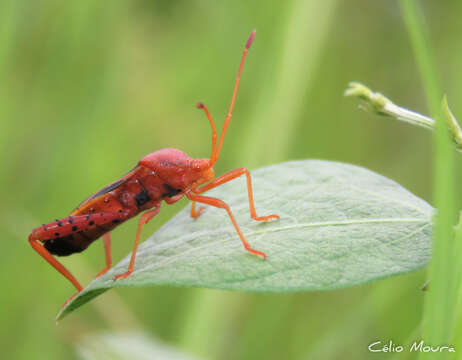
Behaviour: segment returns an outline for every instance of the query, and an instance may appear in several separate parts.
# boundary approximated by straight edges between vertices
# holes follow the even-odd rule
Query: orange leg
[[[196,211],[195,202],[192,202],[191,213],[190,213],[192,218],[196,218],[199,217],[202,212],[205,208],[206,207],[199,207],[198,211],[197,209]],[[183,193],[179,194],[174,196],[175,197],[169,198],[165,198],[164,200],[168,205],[173,204],[180,200],[184,195]]]
[[[251,180],[250,174],[248,170],[244,168],[239,168],[230,171],[218,177],[206,185],[205,185],[200,188],[190,190],[196,194],[199,194],[216,187],[221,185],[238,177],[244,174],[246,175],[248,194],[250,213],[252,219],[259,221],[267,221],[273,219],[277,219],[280,217],[274,214],[272,215],[258,217],[256,212],[253,197],[252,185]],[[200,216],[200,210],[197,216],[192,216],[193,208],[191,210],[191,216],[195,217]],[[193,204],[194,207],[194,201]]]
[[[183,193],[180,193],[170,198],[164,198],[164,201],[168,204],[170,205],[175,203],[181,199],[184,195]]]
[[[266,259],[266,254],[251,248],[250,244],[247,241],[241,231],[228,205],[226,203],[219,199],[211,197],[201,196],[195,195],[190,193],[186,193],[186,195],[190,200],[195,201],[206,204],[216,207],[221,208],[226,210],[244,246],[246,250],[253,254],[261,257]]]
[[[32,247],[51,265],[67,279],[74,285],[79,292],[84,288],[80,284],[70,272],[59,262],[48,252],[34,235],[35,234],[29,234],[29,241]]]
[[[130,262],[127,272],[114,276],[114,280],[117,280],[121,278],[127,278],[133,271],[135,260],[138,245],[142,227],[147,223],[155,216],[157,215],[160,210],[160,203],[158,203],[154,210],[148,211],[143,214],[140,218],[134,245]]]
[[[104,244],[106,259],[106,267],[97,274],[96,278],[97,278],[104,274],[110,269],[112,265],[111,248],[111,242],[110,233],[106,233],[105,235],[104,233]]]
[[[190,216],[193,218],[198,218],[205,209],[205,207],[200,206],[196,211],[196,202],[194,201],[192,201]]]
[[[104,225],[116,221],[120,221],[124,219],[125,214],[117,213],[100,213],[102,214],[92,215],[88,214],[84,215],[70,216],[43,225],[33,230],[29,237],[29,241],[32,247],[51,265],[75,286],[79,293],[82,289],[82,287],[72,274],[59,262],[50,253],[41,243],[54,240],[59,241],[60,238],[71,234],[74,232],[93,228],[99,225]]]

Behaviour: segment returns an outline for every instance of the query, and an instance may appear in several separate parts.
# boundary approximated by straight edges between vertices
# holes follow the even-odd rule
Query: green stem
[[[452,226],[455,222],[453,154],[450,146],[446,127],[442,120],[440,108],[440,100],[442,96],[429,46],[429,42],[423,19],[417,8],[415,0],[400,0],[400,4],[424,87],[427,103],[436,125],[435,137],[434,190],[435,203],[438,213],[434,229],[433,252],[432,262],[429,271],[429,276],[432,282],[431,289],[425,297],[423,324],[423,338],[427,345],[444,345],[450,343],[455,314],[456,285],[456,271],[454,255],[454,237]],[[420,359],[429,356],[433,359],[444,359],[448,353],[442,352],[440,353],[419,353]]]

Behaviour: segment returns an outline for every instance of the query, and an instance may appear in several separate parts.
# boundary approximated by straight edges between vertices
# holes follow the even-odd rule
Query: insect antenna
[[[199,103],[195,106],[199,109],[203,109],[205,113],[209,120],[210,124],[212,128],[212,152],[210,160],[211,165],[212,167],[216,160],[214,162],[213,160],[216,155],[216,145],[217,137],[216,128],[213,119],[210,114],[206,106],[202,103]]]
[[[253,30],[248,39],[244,50],[242,55],[240,64],[237,76],[235,82],[233,93],[229,110],[225,120],[218,145],[216,145],[217,136],[216,129],[214,122],[207,108],[203,103],[199,103],[195,106],[200,109],[203,109],[207,116],[211,125],[212,129],[212,154],[210,160],[210,166],[214,165],[218,159],[226,132],[231,118],[238,89],[241,75],[246,56],[249,49],[254,39],[257,30]]]

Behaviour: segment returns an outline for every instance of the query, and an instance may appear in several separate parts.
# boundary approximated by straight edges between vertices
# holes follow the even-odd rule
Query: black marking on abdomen
[[[48,250],[51,254],[59,256],[67,256],[79,252],[83,251],[86,247],[82,248],[82,247],[75,244],[73,235],[68,235],[68,236],[52,239],[45,241],[43,246]]]
[[[172,187],[167,184],[165,184],[163,185],[166,191],[166,192],[162,194],[162,197],[172,197],[180,193],[181,193],[182,190],[180,189],[176,189]]]
[[[55,233],[56,238],[43,241],[43,245],[51,254],[59,256],[66,256],[84,251],[89,245],[116,226],[110,222],[107,226],[99,225],[95,225],[95,229],[77,230],[72,234],[64,236],[56,236],[60,233]]]
[[[141,207],[149,201],[151,200],[151,199],[147,191],[143,187],[143,190],[134,197],[135,200],[138,207]]]

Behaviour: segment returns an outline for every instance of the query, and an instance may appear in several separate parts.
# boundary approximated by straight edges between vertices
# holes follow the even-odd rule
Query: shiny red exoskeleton
[[[214,179],[213,167],[219,157],[223,141],[232,113],[244,62],[255,35],[253,30],[246,44],[235,83],[231,104],[217,146],[217,135],[214,122],[206,106],[200,103],[196,107],[203,109],[212,127],[212,153],[210,159],[194,159],[177,149],[162,149],[146,156],[126,175],[91,196],[81,203],[69,216],[35,228],[29,236],[29,243],[42,257],[71,282],[80,293],[82,287],[72,274],[51,255],[64,256],[83,251],[94,241],[103,236],[106,256],[106,266],[97,276],[104,274],[112,265],[110,231],[129,219],[144,211],[140,218],[130,263],[127,272],[115,276],[114,280],[128,277],[133,271],[136,253],[142,227],[159,212],[162,200],[171,205],[185,196],[192,201],[191,215],[194,219],[199,216],[204,208],[195,209],[196,202],[224,209],[227,213],[246,250],[255,255],[265,258],[266,254],[252,248],[243,235],[228,205],[220,199],[198,195],[242,175],[246,175],[250,213],[251,217],[259,222],[278,218],[279,215],[257,216],[254,205],[250,173],[244,168],[236,169]]]

